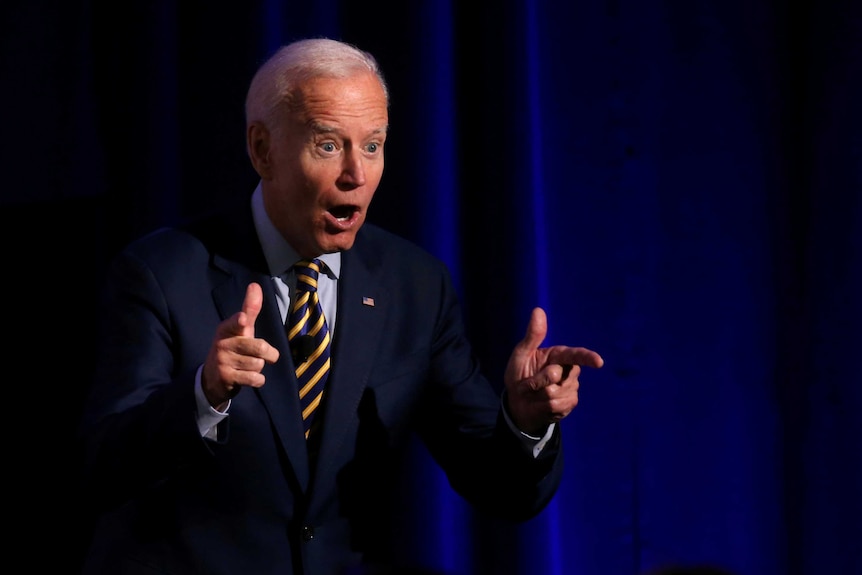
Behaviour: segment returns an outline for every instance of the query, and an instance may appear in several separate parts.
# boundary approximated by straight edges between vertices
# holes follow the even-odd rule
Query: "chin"
[[[320,243],[324,253],[332,253],[349,250],[353,246],[355,239],[355,234],[352,233],[348,235],[343,233],[336,236],[330,236]]]

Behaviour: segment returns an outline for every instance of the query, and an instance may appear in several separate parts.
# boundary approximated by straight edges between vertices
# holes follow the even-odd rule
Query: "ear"
[[[256,171],[262,179],[268,179],[271,173],[270,152],[270,132],[261,122],[252,122],[247,129],[247,150],[253,166]]]

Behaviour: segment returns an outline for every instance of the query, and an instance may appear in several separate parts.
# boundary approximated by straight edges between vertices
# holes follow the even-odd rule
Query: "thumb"
[[[531,353],[538,349],[546,337],[547,331],[547,319],[545,311],[539,307],[535,307],[532,311],[525,336],[520,343],[519,346],[521,352]]]
[[[239,324],[241,328],[241,335],[247,337],[254,337],[254,325],[262,307],[263,298],[262,287],[258,284],[253,282],[248,285],[241,312],[238,319]]]

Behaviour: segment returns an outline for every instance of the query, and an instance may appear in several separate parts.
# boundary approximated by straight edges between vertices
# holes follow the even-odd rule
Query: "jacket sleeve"
[[[84,491],[94,497],[94,504],[100,507],[117,505],[164,480],[176,470],[210,456],[207,446],[197,430],[194,391],[195,365],[178,361],[180,345],[174,310],[164,292],[159,278],[141,255],[133,250],[126,250],[117,257],[107,271],[98,321],[99,327],[96,343],[96,365],[79,432],[79,446],[82,451]]]
[[[421,435],[431,454],[444,470],[452,487],[461,495],[479,509],[493,516],[519,521],[531,518],[540,512],[552,498],[560,483],[563,463],[559,425],[539,457],[533,457],[507,423],[503,415],[500,394],[481,372],[465,332],[458,301],[448,273],[444,272],[438,284],[438,307],[430,361],[428,397],[423,401],[419,416]]]

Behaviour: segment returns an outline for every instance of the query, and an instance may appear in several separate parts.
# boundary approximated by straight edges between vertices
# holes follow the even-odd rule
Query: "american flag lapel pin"
[[[372,297],[363,296],[362,299],[362,304],[367,306],[374,307],[375,305],[375,301]]]

